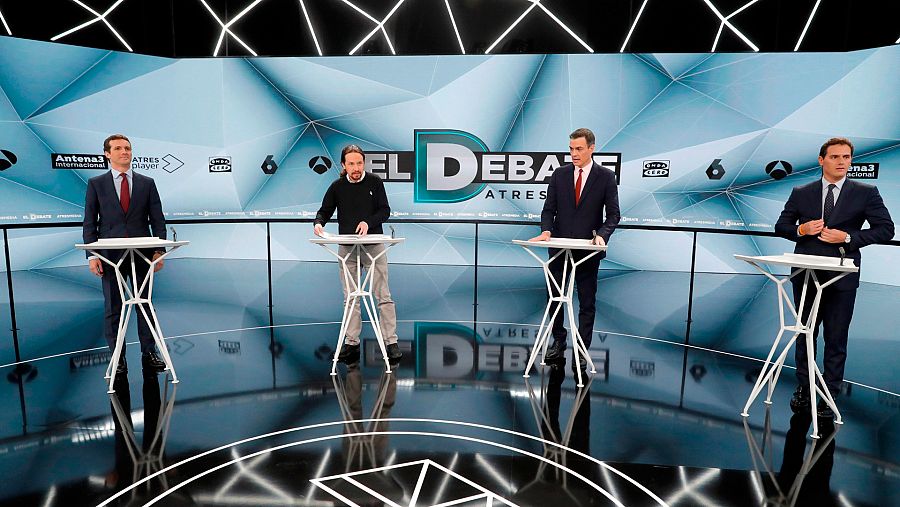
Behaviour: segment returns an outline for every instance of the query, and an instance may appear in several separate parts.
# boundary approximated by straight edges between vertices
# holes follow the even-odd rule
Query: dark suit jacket
[[[86,195],[83,226],[83,243],[90,243],[102,238],[143,237],[154,236],[166,240],[166,227],[160,199],[155,183],[152,178],[133,172],[131,197],[128,213],[123,212],[114,184],[113,176],[109,170],[88,180]],[[118,256],[110,252],[104,252],[104,256],[111,260],[117,260]],[[107,253],[111,254],[115,259],[109,257]]]
[[[541,231],[550,231],[553,237],[591,239],[594,230],[608,243],[611,235],[620,219],[620,212],[615,174],[613,171],[594,163],[589,176],[584,184],[578,206],[575,205],[574,186],[575,167],[570,163],[555,169],[548,184],[547,195],[541,215]]]
[[[822,218],[822,180],[819,180],[794,188],[775,226],[775,233],[796,243],[794,253],[836,257],[840,257],[839,247],[844,247],[847,258],[852,258],[856,266],[860,266],[861,260],[860,248],[870,244],[888,242],[894,235],[894,224],[878,190],[875,186],[847,179],[841,190],[829,220],[827,227],[844,231],[851,235],[851,243],[834,244],[821,241],[818,235],[797,236],[797,228],[799,224]],[[834,284],[839,291],[853,289],[859,286],[859,273],[852,273]],[[863,223],[868,221],[869,227],[863,230]]]

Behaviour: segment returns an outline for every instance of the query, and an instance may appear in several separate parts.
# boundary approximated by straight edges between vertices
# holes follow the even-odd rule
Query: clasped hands
[[[828,243],[844,243],[847,233],[844,231],[829,228],[824,226],[824,220],[820,219],[805,222],[799,226],[798,231],[801,236],[819,235],[819,240]]]

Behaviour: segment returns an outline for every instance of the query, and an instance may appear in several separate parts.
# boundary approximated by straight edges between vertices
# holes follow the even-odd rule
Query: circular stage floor
[[[181,383],[171,384],[167,375],[142,377],[136,343],[127,347],[131,371],[109,396],[103,382],[104,350],[87,351],[2,368],[7,381],[0,463],[5,480],[0,501],[3,505],[77,506],[84,505],[540,506],[633,505],[813,505],[868,506],[900,505],[900,397],[853,383],[837,399],[845,420],[843,426],[820,420],[821,439],[812,440],[810,415],[793,415],[787,404],[794,386],[793,370],[785,369],[769,407],[758,399],[746,420],[739,415],[761,366],[759,361],[642,337],[596,332],[590,352],[597,369],[579,389],[569,364],[537,367],[526,380],[522,375],[534,325],[487,322],[405,321],[399,324],[404,359],[387,375],[373,339],[364,336],[361,361],[329,375],[337,323],[315,323],[203,333],[168,339]]]

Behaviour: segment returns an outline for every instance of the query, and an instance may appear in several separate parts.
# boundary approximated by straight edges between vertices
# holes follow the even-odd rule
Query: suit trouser
[[[388,283],[388,263],[386,254],[381,255],[375,262],[373,267],[369,255],[373,257],[384,251],[386,247],[382,244],[360,246],[364,251],[360,259],[360,265],[367,270],[372,270],[372,294],[377,302],[381,333],[387,344],[397,343],[395,305],[391,295]],[[358,298],[346,331],[346,343],[350,345],[358,345],[361,331],[361,312],[362,300]],[[353,283],[357,278],[357,264],[356,253],[348,257],[353,247],[343,245],[339,247],[338,253],[342,258],[347,257],[346,263]],[[339,263],[340,275],[345,304],[348,297],[348,289],[342,268]],[[361,274],[360,283],[365,275]]]
[[[575,271],[575,284],[579,302],[578,325],[578,331],[587,348],[591,346],[595,316],[595,303],[599,268],[601,259],[599,253],[580,264]],[[560,309],[552,325],[552,331],[555,341],[566,344],[567,332],[563,325],[564,319],[564,309]],[[551,262],[549,268],[555,280],[560,284],[564,265],[567,261],[565,253],[561,255]],[[576,262],[593,252],[578,250],[573,250],[572,254]],[[549,255],[551,258],[560,250],[554,249],[549,249]],[[551,287],[555,297],[559,295],[551,283]],[[566,287],[561,287],[564,292]]]
[[[855,288],[847,290],[837,290],[832,286],[824,288],[814,329],[813,342],[813,350],[815,354],[819,327],[823,326],[823,336],[824,340],[823,377],[828,388],[833,394],[839,392],[843,380],[850,324],[853,314],[857,290]],[[795,344],[796,375],[800,386],[808,386],[809,378],[807,358],[806,335],[800,333]],[[803,321],[807,321],[815,294],[815,287],[810,279],[806,301],[802,315]],[[803,284],[803,278],[793,282],[795,305],[799,305]],[[822,273],[817,271],[817,276],[822,283]]]
[[[115,269],[111,266],[104,264],[103,268],[102,285],[105,303],[104,334],[110,350],[114,349],[120,321],[120,315],[122,304]],[[131,318],[137,320],[138,335],[142,353],[155,351],[155,343],[150,329],[139,308],[134,307]],[[139,287],[146,276],[149,269],[149,264],[135,254],[135,271]],[[133,289],[132,273],[130,261],[126,259],[121,266],[122,274]],[[147,305],[141,304],[147,315],[152,321],[153,317]],[[149,282],[140,297],[147,297],[149,290]],[[123,342],[123,353],[126,348]]]

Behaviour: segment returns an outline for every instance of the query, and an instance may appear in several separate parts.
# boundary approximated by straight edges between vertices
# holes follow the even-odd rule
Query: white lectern
[[[590,367],[591,374],[597,372],[579,332],[573,302],[575,279],[574,275],[578,266],[588,259],[599,253],[607,250],[607,246],[594,245],[589,239],[552,238],[547,241],[533,241],[513,240],[513,243],[521,246],[540,263],[543,269],[548,292],[548,300],[531,354],[523,376],[527,379],[538,354],[541,354],[542,359],[540,364],[544,365],[544,356],[549,343],[553,323],[562,307],[566,308],[572,337],[573,359],[576,365],[580,363],[580,357],[584,357]],[[561,255],[565,255],[562,278],[558,284],[550,272],[549,265]],[[548,260],[541,259],[532,249],[545,249],[552,248],[560,250]],[[576,262],[573,255],[573,250],[583,250],[591,252]],[[583,387],[581,368],[576,366],[577,386]],[[550,317],[551,309],[555,303],[556,307]],[[554,287],[559,295],[554,297]]]
[[[782,255],[764,256],[748,256],[735,254],[735,258],[748,262],[777,285],[778,293],[780,328],[762,369],[741,414],[744,417],[749,417],[748,409],[759,395],[764,385],[769,382],[765,404],[771,404],[771,397],[788,353],[801,333],[806,335],[811,416],[813,428],[812,438],[819,439],[816,402],[816,394],[826,401],[836,415],[836,424],[842,424],[842,417],[827,387],[815,360],[813,336],[823,289],[849,274],[859,270],[851,259],[799,254],[786,253]],[[795,307],[792,296],[784,287],[787,282],[802,272],[804,277],[803,287],[799,304],[799,311]],[[804,323],[802,316],[802,310],[809,295],[810,279],[816,290],[809,315]],[[762,265],[768,265],[791,267],[791,275],[779,277],[766,270]],[[773,363],[772,359],[786,330],[794,333]],[[827,271],[834,272],[835,276],[823,284],[819,280],[815,271]],[[788,325],[785,320],[785,307],[789,310],[792,323]]]
[[[118,283],[119,293],[122,304],[116,341],[109,366],[104,377],[109,380],[108,393],[115,393],[114,384],[118,362],[121,355],[128,324],[135,304],[147,323],[161,356],[172,376],[172,384],[179,382],[172,362],[167,350],[152,300],[154,269],[158,263],[179,247],[189,244],[189,241],[174,241],[164,240],[154,237],[135,237],[133,238],[113,238],[103,239],[87,244],[76,244],[74,248],[88,251],[110,267],[114,268]],[[136,257],[150,264],[146,275],[142,281],[137,281]],[[149,259],[140,251],[143,249],[168,250],[156,260]],[[117,250],[124,252],[119,260],[114,262],[99,253],[100,251]],[[130,264],[132,279],[130,287],[122,271],[123,265],[126,270]],[[145,309],[145,304],[153,318],[152,322]],[[140,297],[147,288],[147,298]]]
[[[333,360],[331,375],[336,375],[336,369],[339,355],[345,339],[345,335],[352,314],[356,308],[357,303],[360,299],[367,312],[386,365],[386,373],[391,373],[385,342],[380,329],[380,319],[376,311],[377,306],[372,293],[372,274],[375,261],[386,253],[389,248],[404,241],[406,238],[394,238],[381,234],[369,235],[330,235],[320,238],[313,238],[308,241],[314,244],[318,244],[338,259],[342,268],[342,272],[348,291],[348,296],[345,301],[339,336]],[[376,245],[381,243],[386,247],[382,252],[372,256],[362,247],[366,245]],[[361,256],[364,252],[371,262],[364,279],[361,275]],[[352,277],[346,261],[355,255],[356,263],[356,278]],[[329,245],[350,246],[350,251],[343,257],[335,250]]]

